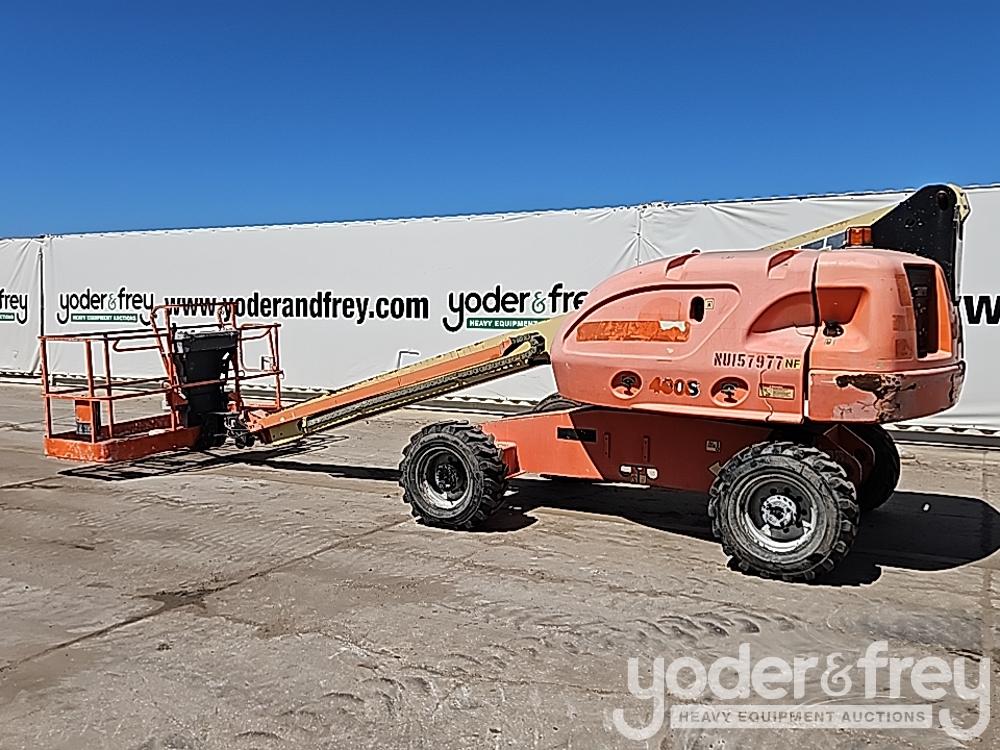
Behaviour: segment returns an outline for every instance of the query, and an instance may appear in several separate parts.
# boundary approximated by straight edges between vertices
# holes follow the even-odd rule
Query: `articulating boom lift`
[[[508,478],[522,473],[632,483],[708,493],[708,515],[725,551],[742,570],[792,580],[810,580],[833,567],[850,550],[861,513],[885,503],[899,480],[900,462],[893,440],[881,425],[937,413],[957,402],[964,375],[960,318],[957,309],[962,226],[969,209],[963,192],[952,186],[932,184],[902,202],[755,251],[691,253],[655,261],[619,273],[596,287],[577,311],[387,373],[291,406],[282,404],[276,325],[242,324],[223,314],[216,326],[175,326],[169,305],[154,310],[152,330],[41,337],[48,455],[98,461],[126,460],[165,450],[218,446],[231,436],[239,448],[291,440],[543,364],[552,365],[559,392],[539,403],[531,412],[479,425],[456,421],[431,424],[412,437],[400,466],[404,498],[420,522],[469,529],[502,508]],[[114,423],[114,403],[150,393],[128,380],[125,393],[111,376],[109,351],[158,351],[167,380],[155,379],[168,407],[167,415]],[[52,386],[46,363],[49,342],[73,340],[86,345],[87,387],[59,390]],[[52,433],[51,403],[72,400],[78,420],[75,431]],[[251,378],[274,378],[275,400],[254,405],[243,398],[243,384]],[[258,371],[245,366],[244,344],[259,338],[270,347]],[[103,347],[104,372],[96,376],[91,351]]]

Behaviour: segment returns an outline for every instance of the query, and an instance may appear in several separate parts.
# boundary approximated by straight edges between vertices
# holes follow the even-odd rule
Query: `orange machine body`
[[[876,463],[875,452],[850,425],[901,421],[939,412],[957,402],[964,376],[960,322],[939,265],[913,254],[868,248],[831,251],[795,250],[696,253],[648,263],[612,277],[593,290],[582,308],[566,320],[552,344],[551,359],[559,394],[580,407],[505,418],[482,426],[499,443],[509,474],[529,473],[628,482],[704,492],[722,465],[748,445],[805,430],[843,466],[859,487]]]
[[[559,393],[582,403],[610,408],[770,423],[835,422],[895,422],[940,412],[957,402],[964,374],[960,324],[938,264],[911,254],[870,248],[832,251],[796,250],[694,253],[648,263],[613,276],[591,292],[582,308],[567,319],[553,344],[551,358]]]

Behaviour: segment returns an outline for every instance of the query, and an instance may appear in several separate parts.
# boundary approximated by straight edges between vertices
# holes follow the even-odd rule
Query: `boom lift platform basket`
[[[240,415],[248,411],[266,413],[282,409],[279,324],[237,323],[230,309],[214,323],[178,325],[172,320],[175,306],[163,305],[151,309],[149,328],[40,336],[40,356],[44,409],[44,445],[46,454],[60,458],[99,462],[132,460],[164,451],[218,446],[230,435],[241,445],[248,446],[254,438],[241,429]],[[85,368],[81,386],[76,378],[72,385],[59,384],[49,365],[56,347],[82,348]],[[115,378],[112,362],[118,355],[143,353],[152,353],[164,367],[162,376]],[[120,419],[121,412],[160,396],[165,412],[150,416]],[[275,395],[271,400],[255,403],[244,398],[245,385],[252,382]],[[74,424],[71,430],[60,430],[56,427],[61,405],[72,404]],[[266,351],[256,369],[247,364],[247,345],[257,341]]]

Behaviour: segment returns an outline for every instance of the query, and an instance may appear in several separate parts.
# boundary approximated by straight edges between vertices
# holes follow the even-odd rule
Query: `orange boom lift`
[[[453,420],[429,425],[413,436],[402,457],[400,485],[415,517],[428,524],[467,529],[481,523],[503,506],[508,478],[524,473],[639,484],[707,493],[713,532],[742,571],[805,581],[830,570],[850,551],[861,513],[886,502],[898,482],[901,462],[892,439],[882,425],[937,413],[956,403],[963,383],[962,333],[957,306],[962,227],[969,210],[964,194],[952,185],[930,185],[900,203],[754,251],[691,253],[651,262],[612,276],[593,290],[578,311],[411,365],[291,406],[282,403],[277,325],[238,324],[227,310],[213,326],[175,326],[169,305],[154,310],[152,330],[41,337],[46,414],[45,448],[48,455],[94,461],[126,460],[166,450],[218,446],[231,437],[238,447],[284,442],[540,365],[552,365],[558,390],[528,413],[478,425]],[[57,389],[48,373],[48,346],[71,341],[85,348],[86,386]],[[153,350],[163,363],[165,378],[119,381],[111,376],[110,352]],[[148,395],[151,383],[166,402],[167,414],[115,423],[114,408],[121,400]],[[73,402],[77,429],[54,434],[51,405],[58,400]],[[272,379],[274,400],[254,404],[243,397],[248,380]],[[254,341],[267,346],[259,368],[249,369],[244,346]],[[99,349],[103,368],[94,366],[94,348]]]

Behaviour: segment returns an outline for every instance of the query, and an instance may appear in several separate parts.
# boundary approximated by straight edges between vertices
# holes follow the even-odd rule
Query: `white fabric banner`
[[[732,250],[758,248],[842,220],[901,201],[908,193],[900,192],[872,195],[832,196],[698,204],[652,204],[644,207],[642,213],[640,262],[688,252],[695,248],[703,250]]]
[[[54,236],[46,261],[47,333],[144,326],[150,306],[168,301],[185,302],[187,313],[178,323],[206,321],[211,299],[233,299],[244,320],[281,320],[281,360],[290,386],[333,388],[497,334],[501,329],[518,327],[575,309],[591,285],[633,263],[637,243],[638,207],[316,225]],[[548,368],[539,369],[471,390],[480,397],[534,398],[555,390]],[[54,372],[79,372],[83,366],[83,348],[55,345],[50,366]],[[158,372],[156,358],[133,354],[116,358],[115,375],[143,375]]]
[[[920,424],[931,424],[944,426],[963,425],[1000,429],[1000,400],[993,388],[994,371],[1000,366],[1000,188],[968,189],[971,214],[966,222],[961,287],[961,311],[964,324],[965,354],[968,368],[962,394],[958,404],[949,411],[920,420]]]
[[[38,336],[40,332],[40,273],[41,259],[40,250],[44,241],[37,239],[0,239],[0,372],[19,374],[32,374],[38,370]]]

